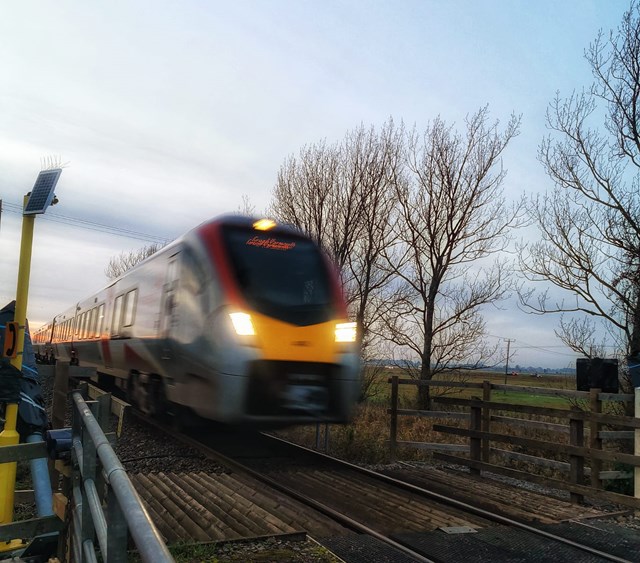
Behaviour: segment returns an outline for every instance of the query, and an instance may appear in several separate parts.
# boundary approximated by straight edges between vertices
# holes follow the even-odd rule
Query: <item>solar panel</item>
[[[40,172],[32,190],[29,198],[23,212],[24,215],[36,214],[40,214],[44,213],[54,197],[54,189],[61,173],[63,169],[54,169]]]

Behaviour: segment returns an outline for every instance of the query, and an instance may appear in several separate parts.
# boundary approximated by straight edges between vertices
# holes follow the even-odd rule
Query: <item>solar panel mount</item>
[[[40,172],[32,190],[29,198],[23,212],[24,215],[43,214],[51,203],[54,197],[54,190],[63,169],[57,169],[45,170]]]

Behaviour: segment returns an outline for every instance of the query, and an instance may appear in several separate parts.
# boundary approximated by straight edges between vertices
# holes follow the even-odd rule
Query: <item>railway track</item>
[[[146,421],[215,459],[235,474],[242,474],[272,491],[276,503],[281,502],[284,511],[291,511],[287,502],[295,501],[297,516],[315,539],[347,562],[462,561],[579,561],[583,562],[618,561],[633,561],[640,546],[640,538],[631,533],[625,538],[600,523],[596,526],[578,522],[558,522],[564,515],[549,516],[549,511],[541,511],[542,517],[532,517],[533,523],[528,523],[517,517],[505,515],[496,508],[490,510],[462,500],[459,494],[454,497],[404,480],[398,475],[383,475],[263,434],[228,430],[199,432],[188,435],[176,433],[155,421]],[[327,525],[327,521],[336,522],[334,529]]]
[[[209,425],[206,431],[176,432],[170,426],[133,411],[137,419],[220,465],[214,473],[204,463],[201,472],[185,471],[148,474],[144,472],[131,476],[166,540],[226,542],[241,539],[299,539],[310,536],[348,563],[430,561],[445,562],[456,561],[570,562],[636,561],[640,546],[640,536],[635,531],[594,519],[607,514],[498,484],[428,468],[404,470],[387,469],[388,475],[371,471],[270,436]]]

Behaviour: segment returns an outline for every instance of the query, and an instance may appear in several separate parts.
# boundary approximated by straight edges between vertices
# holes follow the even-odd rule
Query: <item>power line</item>
[[[561,356],[574,357],[578,354],[574,352],[563,352],[551,349],[552,348],[561,348],[570,349],[565,346],[552,346],[548,347],[544,346],[539,346],[529,345],[527,346],[514,346],[515,350],[538,350],[546,353]]]
[[[567,350],[570,348],[563,345],[532,345],[524,343],[514,346],[514,350],[519,351],[532,349],[537,350],[550,354],[554,354],[560,356],[570,357],[572,358],[577,356],[578,354],[574,352],[562,352],[552,349],[555,348],[559,348]],[[485,336],[507,341],[509,339],[505,337],[489,334]]]
[[[87,230],[106,233],[149,242],[165,244],[171,241],[172,239],[155,235],[144,233],[130,229],[108,225],[55,213],[50,213],[41,216],[41,219],[73,226]],[[23,207],[20,205],[3,202],[4,211],[11,213],[22,215]]]

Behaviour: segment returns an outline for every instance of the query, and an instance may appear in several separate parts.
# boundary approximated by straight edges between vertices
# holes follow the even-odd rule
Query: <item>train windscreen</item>
[[[329,320],[333,316],[331,285],[326,265],[320,251],[314,243],[307,239],[288,234],[268,232],[258,232],[254,230],[234,227],[229,227],[224,230],[224,240],[237,284],[248,304],[257,311],[290,323],[304,326]]]

